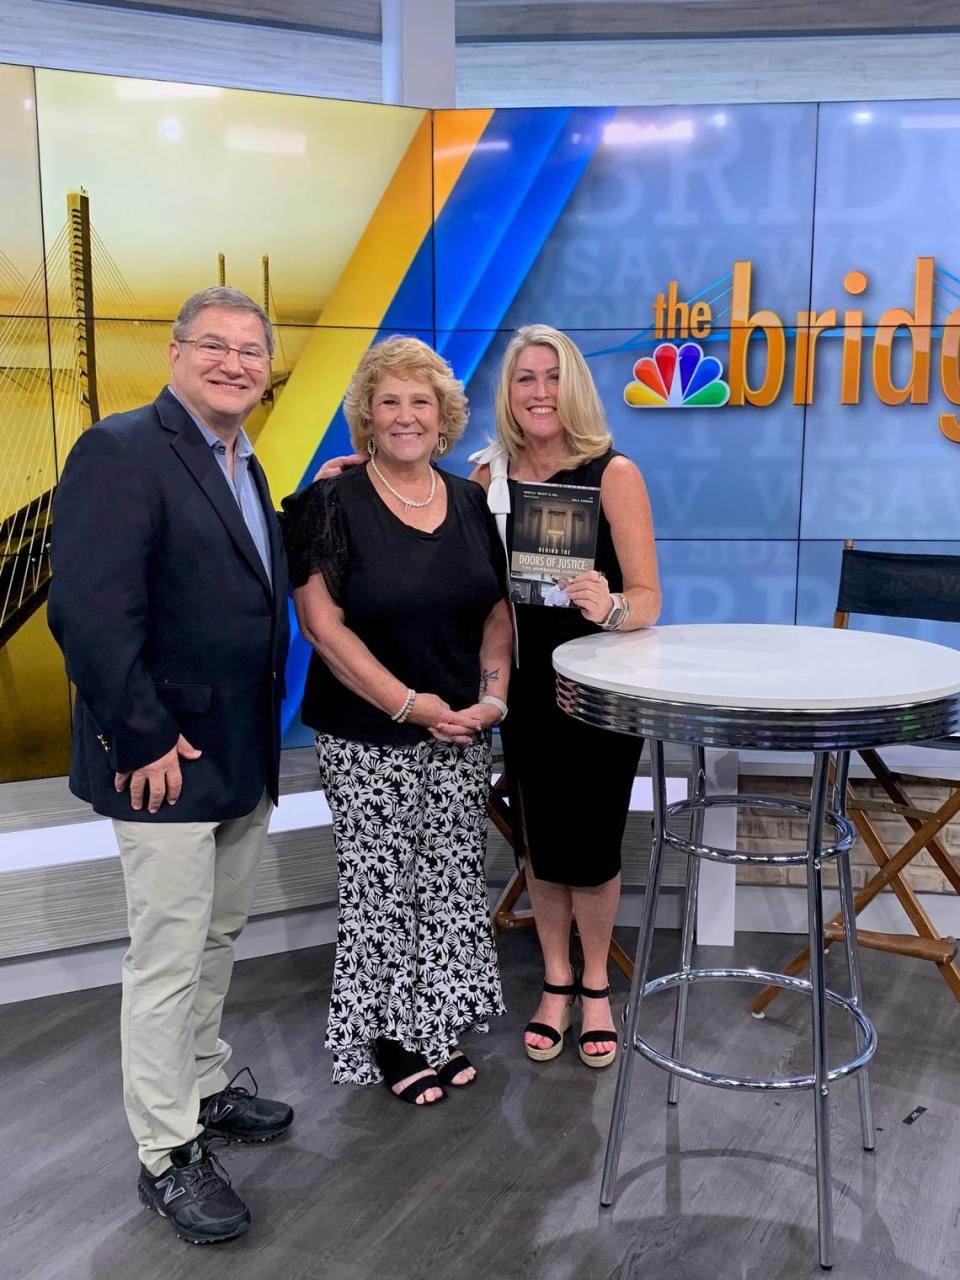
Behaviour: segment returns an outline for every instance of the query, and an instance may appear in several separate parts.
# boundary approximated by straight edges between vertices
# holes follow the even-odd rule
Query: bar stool
[[[874,1132],[866,1067],[876,1050],[876,1032],[862,1008],[849,855],[856,831],[843,810],[850,748],[935,737],[960,724],[960,654],[940,646],[897,637],[816,628],[748,625],[662,627],[623,635],[583,638],[561,646],[554,654],[559,705],[575,718],[622,733],[643,734],[649,741],[653,785],[654,835],[601,1187],[601,1205],[612,1204],[636,1052],[670,1073],[667,1103],[677,1104],[681,1078],[724,1089],[777,1092],[807,1089],[814,1095],[819,1264],[828,1269],[833,1263],[833,1224],[828,1100],[832,1082],[857,1074],[863,1147],[873,1150]],[[699,867],[702,858],[736,864],[805,865],[807,872],[807,921],[811,958],[809,979],[750,968],[694,968],[692,961]],[[814,1071],[798,1076],[738,1076],[687,1063],[682,1057],[690,986],[729,980],[782,987],[811,997]],[[741,795],[705,795],[704,746],[814,752],[810,802]],[[703,820],[709,808],[743,806],[807,819],[805,850],[760,854],[711,847],[703,842]],[[649,981],[648,976],[664,849],[669,846],[687,856],[687,880],[679,970]],[[822,868],[831,859],[837,864],[847,950],[849,997],[825,987]],[[673,987],[677,990],[672,1046],[669,1055],[643,1038],[638,1030],[645,999]],[[663,759],[663,742],[690,743],[694,753],[694,785],[689,799],[667,805]],[[827,1061],[826,1012],[828,1003],[851,1017],[856,1030],[856,1054],[832,1067]],[[671,830],[671,819],[691,815],[690,840]],[[831,754],[836,753],[836,777],[827,803]]]
[[[857,833],[842,809],[826,807],[828,753],[816,753],[810,802],[746,795],[705,795],[704,747],[693,747],[695,788],[689,799],[666,805],[661,741],[650,745],[654,795],[654,839],[635,962],[634,980],[624,1018],[625,1031],[600,1195],[601,1206],[612,1204],[631,1081],[634,1050],[670,1073],[667,1098],[670,1105],[678,1104],[681,1078],[725,1089],[776,1092],[811,1089],[814,1093],[820,1263],[826,1269],[832,1265],[833,1236],[828,1085],[858,1072],[863,1149],[874,1150],[874,1127],[866,1066],[878,1046],[874,1027],[861,1008],[861,982],[855,931],[847,930],[847,967],[851,993],[848,998],[825,987],[823,944],[822,866],[836,859],[845,926],[854,919],[849,854]],[[697,968],[692,966],[700,860],[704,858],[740,865],[751,863],[807,867],[808,931],[813,962],[810,980],[753,968]],[[688,995],[693,983],[731,980],[783,987],[812,997],[814,1072],[788,1077],[738,1076],[691,1065],[683,1060]],[[741,806],[807,819],[807,850],[756,854],[716,848],[702,843],[703,818],[710,807]],[[648,981],[663,848],[668,845],[688,856],[679,970]],[[672,988],[677,989],[671,1053],[667,1055],[637,1033],[644,999]],[[827,1064],[826,1009],[828,1002],[850,1014],[856,1026],[857,1054],[832,1068]],[[685,813],[692,815],[690,841],[670,831],[670,819]],[[841,753],[837,766],[845,781],[848,753]],[[833,829],[833,843],[823,845],[823,826]]]

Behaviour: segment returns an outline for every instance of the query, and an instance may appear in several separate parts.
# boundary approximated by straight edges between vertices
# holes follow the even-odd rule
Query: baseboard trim
[[[127,944],[123,940],[0,961],[0,1005],[116,984],[120,979],[120,963]],[[237,943],[238,960],[328,944],[336,941],[337,907],[330,905],[252,918]],[[801,935],[806,933],[806,889],[791,886],[738,886],[736,893],[736,930]],[[883,931],[911,931],[907,917],[892,894],[883,894],[859,916],[863,927]],[[954,895],[921,894],[919,899],[944,937],[960,935],[960,898]],[[662,892],[657,911],[657,928],[678,930],[681,924],[683,896],[680,891]],[[629,927],[639,925],[643,906],[643,892],[636,890],[624,892],[616,924]],[[824,909],[827,916],[840,909],[835,891],[824,895]]]
[[[123,939],[0,962],[0,1005],[116,984],[120,981],[121,961],[128,943]],[[318,946],[332,942],[336,939],[337,910],[335,906],[324,906],[251,919],[236,945],[237,960]]]
[[[800,934],[807,933],[806,889],[802,887],[739,885],[737,889],[735,923],[737,931]],[[858,924],[864,928],[884,932],[914,932],[909,920],[893,893],[883,892],[858,917]],[[943,937],[954,937],[960,934],[960,896],[950,894],[918,894],[919,901]],[[824,892],[824,912],[827,919],[839,911],[839,899],[836,890]]]

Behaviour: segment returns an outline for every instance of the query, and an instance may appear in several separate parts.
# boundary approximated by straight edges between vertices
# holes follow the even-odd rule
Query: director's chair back
[[[846,628],[850,613],[903,618],[960,622],[960,556],[866,551],[855,549],[851,541],[844,544],[834,626]]]
[[[925,851],[951,888],[960,895],[960,868],[939,837],[943,829],[960,811],[960,778],[947,779],[913,775],[890,769],[876,750],[864,750],[857,753],[888,798],[882,801],[859,796],[853,784],[847,784],[846,809],[879,869],[855,896],[855,909],[858,914],[886,887],[893,891],[916,932],[890,933],[857,929],[859,945],[935,963],[955,998],[960,1002],[960,970],[955,939],[942,937],[905,875],[909,865]],[[960,622],[960,556],[862,551],[849,541],[844,546],[834,627],[847,628],[851,614]],[[889,850],[870,815],[899,814],[913,833],[899,849]],[[911,800],[908,789],[915,786],[946,788],[948,797],[933,811]],[[960,771],[960,736],[921,744],[925,747],[956,751]],[[750,1004],[758,1015],[775,996],[779,988],[765,987]],[[843,938],[842,917],[838,915],[825,927],[826,945]],[[786,974],[801,973],[809,964],[809,952],[805,949],[786,967]]]

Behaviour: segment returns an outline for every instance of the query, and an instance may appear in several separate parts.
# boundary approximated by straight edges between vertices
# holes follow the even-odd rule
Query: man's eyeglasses
[[[235,351],[241,364],[251,369],[263,369],[270,360],[269,353],[257,345],[232,346],[223,341],[213,338],[176,340],[181,344],[192,344],[196,346],[197,352],[201,358],[210,362],[222,362],[228,359],[231,352]]]

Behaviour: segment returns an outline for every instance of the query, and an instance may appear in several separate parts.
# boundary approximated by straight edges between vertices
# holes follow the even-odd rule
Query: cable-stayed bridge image
[[[4,465],[0,474],[0,649],[46,600],[49,585],[52,502],[60,467],[81,432],[109,414],[152,399],[167,378],[165,348],[170,326],[145,318],[129,285],[91,222],[89,196],[82,190],[68,192],[66,221],[29,281],[0,250],[0,296],[17,299],[8,318],[0,318],[0,412],[3,418]],[[290,372],[280,345],[264,402],[269,408]],[[276,315],[270,284],[268,256],[262,257],[262,303],[269,314]],[[220,284],[226,283],[226,262],[220,253],[216,272]]]

